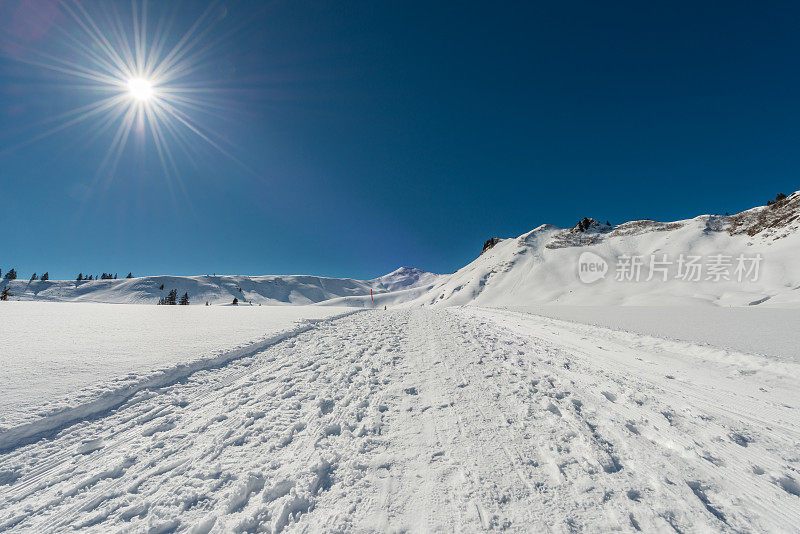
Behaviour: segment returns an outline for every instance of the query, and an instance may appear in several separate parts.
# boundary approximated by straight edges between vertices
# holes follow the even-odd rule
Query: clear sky
[[[15,266],[22,276],[48,270],[52,278],[73,278],[79,271],[145,274],[311,274],[370,278],[406,265],[448,273],[473,260],[488,236],[514,237],[543,223],[572,227],[584,215],[616,223],[639,218],[670,220],[745,209],[800,188],[800,83],[800,4],[793,2],[545,2],[315,1],[150,3],[134,17],[130,2],[9,0],[0,3],[0,269]],[[163,83],[151,86],[156,98],[172,98],[173,114],[135,116],[124,144],[115,137],[130,106],[154,107],[152,100],[134,102],[107,49],[126,62],[142,19],[148,23],[140,41],[152,51],[161,43],[161,60],[191,31]],[[83,114],[106,98],[117,98],[115,105],[86,118]],[[150,120],[161,123],[161,141],[154,140]]]

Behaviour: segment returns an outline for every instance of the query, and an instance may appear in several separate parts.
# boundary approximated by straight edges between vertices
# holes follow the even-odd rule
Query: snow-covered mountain
[[[407,266],[372,280],[307,276],[152,276],[122,280],[6,282],[15,299],[123,303],[155,303],[171,289],[189,293],[192,303],[228,304],[236,297],[242,304],[289,305],[318,304],[357,307],[371,307],[371,290],[377,306],[437,306],[470,304],[511,306],[534,304],[611,305],[658,305],[707,304],[723,306],[800,306],[800,190],[786,198],[730,216],[702,215],[691,219],[664,223],[650,220],[633,221],[615,226],[588,219],[567,230],[545,224],[514,239],[489,239],[477,259],[450,275],[438,275]],[[586,268],[606,270],[593,278],[592,271],[578,272]]]
[[[375,294],[420,287],[428,289],[439,279],[439,275],[408,267],[403,267],[391,273],[371,280],[361,280],[301,275],[281,275],[259,276],[231,275],[173,276],[150,276],[127,279],[80,281],[49,280],[0,282],[0,286],[8,285],[14,299],[72,302],[129,303],[155,303],[172,289],[177,289],[179,296],[188,293],[192,304],[230,304],[235,297],[241,304],[288,305],[307,305],[338,298],[359,295],[369,296],[371,289]]]
[[[501,240],[470,263],[411,301],[410,305],[518,305],[555,303],[577,305],[657,305],[710,304],[724,306],[800,306],[800,194],[799,190],[785,199],[730,216],[704,215],[691,219],[666,223],[649,220],[633,221],[614,226],[587,219],[574,228],[566,229],[543,225],[514,239]],[[588,270],[580,277],[579,264],[594,263],[599,273],[606,264],[604,277],[594,280]],[[378,300],[391,299],[391,295],[381,295]],[[638,276],[634,272],[639,261]]]

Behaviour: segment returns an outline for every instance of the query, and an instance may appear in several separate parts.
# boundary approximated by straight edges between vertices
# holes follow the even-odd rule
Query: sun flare
[[[141,102],[145,102],[149,100],[153,97],[153,87],[151,82],[143,78],[132,78],[127,81],[127,86],[130,96],[136,100]]]
[[[185,30],[174,25],[168,11],[159,12],[159,16],[148,15],[148,1],[132,0],[129,12],[112,8],[91,13],[78,1],[57,2],[65,15],[63,33],[65,41],[58,54],[31,49],[25,62],[51,71],[59,82],[85,92],[87,103],[54,116],[48,129],[34,138],[39,139],[82,123],[91,136],[88,142],[106,138],[111,144],[104,151],[97,173],[111,178],[131,138],[150,140],[166,177],[179,179],[179,164],[176,151],[194,160],[197,141],[209,145],[225,156],[238,161],[228,150],[229,144],[206,126],[206,120],[219,120],[230,101],[225,97],[226,89],[205,77],[212,66],[220,40],[210,38],[217,23],[224,18],[225,11],[214,1],[195,21],[188,21]],[[137,150],[144,150],[147,144],[139,143]],[[0,50],[4,43],[0,37]]]

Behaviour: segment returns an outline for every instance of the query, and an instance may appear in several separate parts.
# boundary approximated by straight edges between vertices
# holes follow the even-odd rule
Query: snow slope
[[[193,303],[229,304],[236,297],[242,302],[273,305],[324,303],[331,306],[372,307],[371,290],[376,306],[439,306],[471,304],[504,306],[542,304],[647,306],[678,305],[754,306],[788,308],[800,308],[800,190],[783,201],[730,216],[704,215],[692,219],[665,223],[650,220],[634,221],[615,226],[593,222],[585,228],[562,229],[545,224],[514,239],[503,239],[466,266],[450,275],[438,275],[407,267],[368,281],[310,276],[151,276],[127,280],[0,282],[10,287],[15,299],[85,302],[155,303],[171,289],[189,293]],[[603,279],[587,284],[578,278],[578,261],[585,252],[605,261],[609,269]],[[638,281],[618,281],[616,276],[621,256],[640,257],[644,264]],[[704,269],[698,282],[679,279],[678,260],[698,256]],[[746,275],[740,282],[735,275],[737,257],[759,258],[757,276]],[[710,280],[709,266],[715,256],[725,257],[732,264],[726,271],[728,279]],[[659,274],[649,279],[650,260],[668,260],[667,281]]]
[[[504,239],[463,268],[438,283],[430,290],[412,300],[410,305],[523,305],[542,304],[647,306],[652,305],[691,305],[800,307],[800,190],[778,205],[755,208],[732,216],[700,216],[693,219],[666,223],[651,221],[634,221],[617,226],[594,225],[584,232],[544,225],[514,239]],[[578,276],[578,261],[583,253],[591,253],[605,260],[609,268],[605,278],[592,283],[583,283]],[[617,280],[616,276],[621,256],[640,256],[645,263],[639,280]],[[704,267],[699,282],[677,278],[678,260],[682,256],[699,256]],[[741,282],[734,277],[735,259],[741,255],[750,258],[761,255],[758,277],[745,276]],[[708,266],[718,254],[729,258],[734,265],[727,271],[730,279],[710,280]],[[661,261],[665,254],[669,262],[666,282],[660,272],[647,281],[651,257]]]
[[[0,281],[0,287],[8,286],[14,296],[11,300],[27,300],[140,304],[155,304],[172,289],[177,289],[179,296],[188,293],[192,304],[230,304],[235,297],[242,303],[249,303],[269,305],[306,305],[329,300],[334,298],[358,295],[369,297],[370,291],[381,293],[431,285],[441,276],[412,268],[403,267],[391,273],[371,280],[361,280],[300,275],[244,276],[240,275],[168,276],[151,276],[128,279],[82,281]]]
[[[194,373],[181,382],[137,393],[116,409],[65,428],[44,439],[0,453],[0,530],[19,532],[377,532],[576,532],[797,532],[800,519],[800,371],[799,364],[507,311],[467,307],[367,311],[318,325],[224,366]]]
[[[793,310],[758,306],[736,307],[684,306],[665,307],[653,306],[580,306],[541,305],[537,306],[514,306],[507,309],[558,319],[589,324],[651,336],[682,341],[740,352],[763,355],[775,360],[800,362],[800,344],[793,333],[800,332],[800,313]]]
[[[19,442],[75,420],[97,414],[121,403],[141,390],[175,382],[198,370],[220,365],[238,357],[258,351],[283,338],[312,328],[315,321],[347,313],[347,309],[300,306],[294,307],[208,307],[160,306],[27,302],[4,302],[0,309],[2,331],[0,351],[0,389],[3,399],[0,415],[0,449],[16,446]]]

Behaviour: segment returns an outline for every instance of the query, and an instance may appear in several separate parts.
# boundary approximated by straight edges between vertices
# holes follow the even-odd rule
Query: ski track
[[[693,344],[655,343],[649,338],[513,312],[474,308],[380,311],[321,322],[314,328],[220,368],[198,371],[177,384],[142,391],[101,417],[78,422],[49,437],[0,453],[0,531],[56,532],[77,530],[135,532],[434,532],[515,531],[729,532],[742,531],[797,532],[800,524],[800,400],[796,378],[762,371],[739,373],[719,360],[701,358]]]

